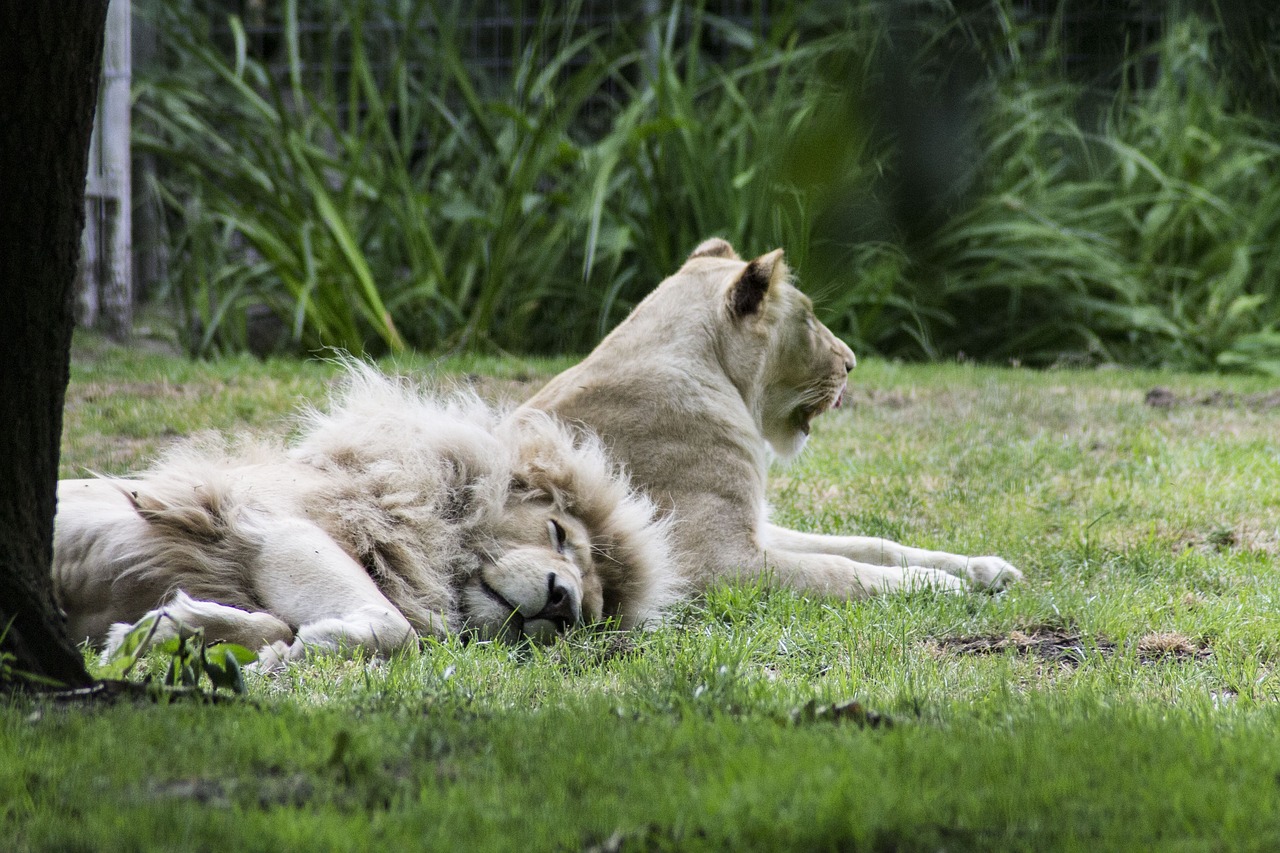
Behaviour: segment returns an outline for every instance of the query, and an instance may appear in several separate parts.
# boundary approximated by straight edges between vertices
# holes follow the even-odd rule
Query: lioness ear
[[[758,311],[766,296],[771,285],[785,277],[788,269],[782,259],[783,249],[777,249],[769,253],[750,261],[740,276],[734,283],[729,294],[730,309],[733,316],[740,317],[749,315]]]
[[[741,260],[736,252],[728,241],[718,237],[706,240],[699,244],[689,256],[687,260],[691,260],[700,257],[717,257],[735,260]]]

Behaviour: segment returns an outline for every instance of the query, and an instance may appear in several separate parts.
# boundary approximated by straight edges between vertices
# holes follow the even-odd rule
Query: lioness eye
[[[552,544],[557,553],[564,554],[567,546],[567,533],[561,524],[554,519],[548,520],[548,530]]]
[[[810,331],[814,330],[816,321],[813,315],[806,315],[805,320],[806,326]]]

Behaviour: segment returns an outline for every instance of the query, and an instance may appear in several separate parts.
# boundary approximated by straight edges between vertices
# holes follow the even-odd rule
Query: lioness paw
[[[993,590],[1000,590],[1021,579],[1023,575],[1018,569],[1003,559],[995,556],[970,557],[964,568],[964,575],[968,578],[977,586]]]

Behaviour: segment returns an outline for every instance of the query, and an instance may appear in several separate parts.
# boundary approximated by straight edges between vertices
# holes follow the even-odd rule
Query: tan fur
[[[215,436],[184,443],[143,474],[127,479],[72,480],[59,483],[54,569],[55,589],[74,637],[110,647],[150,611],[185,622],[216,638],[262,647],[267,663],[300,656],[308,646],[390,652],[422,633],[469,632],[491,637],[549,637],[575,624],[609,619],[625,629],[651,620],[680,593],[669,566],[666,531],[648,500],[632,492],[598,440],[572,432],[544,413],[526,411],[503,416],[468,394],[439,398],[383,376],[367,365],[350,363],[345,387],[328,412],[311,411],[302,418],[299,437],[289,445],[243,442],[234,446]]]
[[[583,362],[556,377],[526,403],[526,409],[545,410],[599,435],[633,478],[672,520],[674,541],[682,572],[698,588],[729,577],[768,577],[797,589],[845,597],[920,586],[961,589],[970,581],[983,586],[1003,586],[1021,574],[1001,558],[964,556],[911,548],[878,538],[808,534],[776,527],[767,523],[766,473],[771,457],[791,458],[803,448],[812,418],[839,404],[855,359],[850,349],[813,316],[811,301],[793,286],[780,249],[745,263],[725,240],[711,239],[697,247],[678,273],[662,282]]]

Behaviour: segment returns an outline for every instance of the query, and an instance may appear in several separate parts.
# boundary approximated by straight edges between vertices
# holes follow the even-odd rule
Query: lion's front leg
[[[1008,562],[997,556],[983,556],[971,557],[940,551],[914,548],[878,537],[839,536],[800,532],[769,524],[765,530],[766,542],[769,547],[796,553],[837,555],[859,563],[892,567],[914,566],[935,569],[966,579],[980,587],[1000,589],[1021,579],[1022,573]]]
[[[358,564],[321,527],[306,519],[243,510],[240,519],[241,526],[256,533],[259,547],[251,567],[253,580],[259,598],[271,613],[297,628],[291,643],[277,643],[264,650],[257,667],[264,670],[276,669],[285,661],[303,658],[310,647],[350,655],[358,648],[369,654],[386,656],[413,643],[417,635],[411,624],[378,587],[365,568]]]

